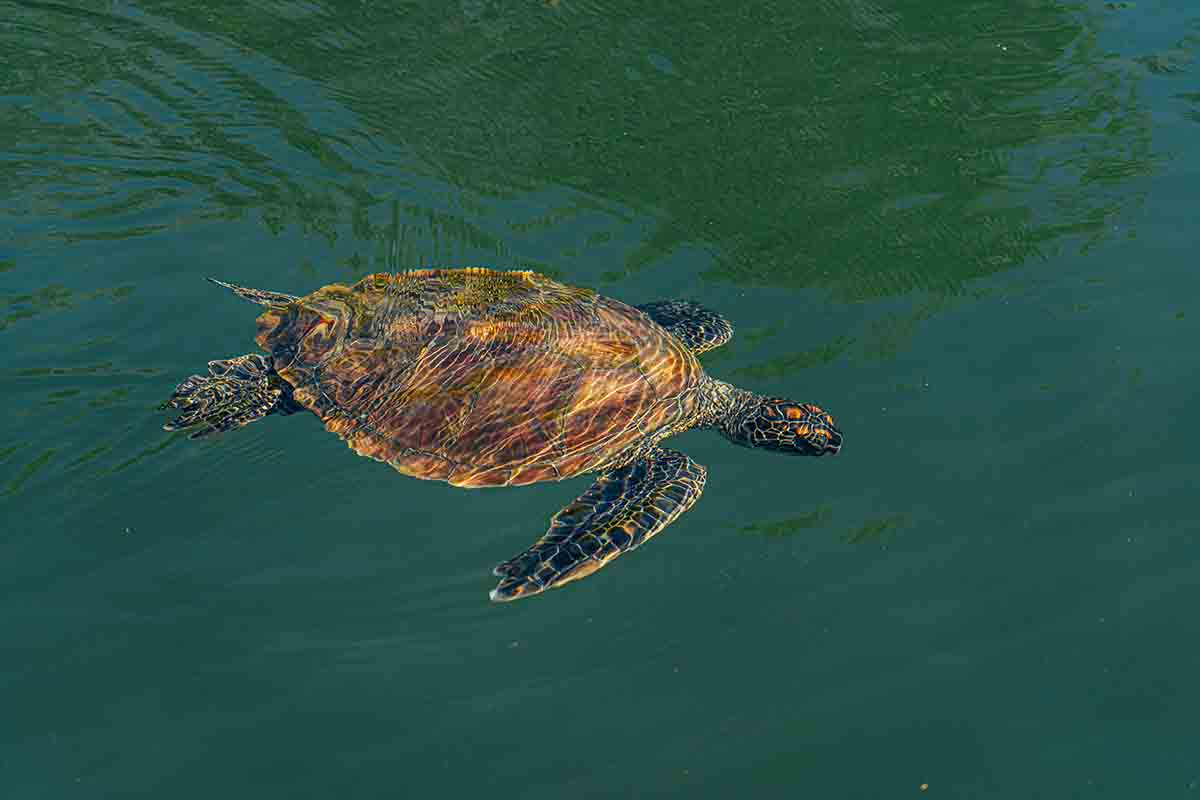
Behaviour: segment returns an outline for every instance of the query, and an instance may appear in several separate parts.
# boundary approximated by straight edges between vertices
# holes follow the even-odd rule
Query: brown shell
[[[463,486],[517,485],[565,478],[610,466],[643,441],[688,427],[695,413],[702,370],[695,357],[682,343],[635,308],[585,289],[569,287],[533,272],[503,272],[474,268],[371,275],[353,286],[329,285],[283,309],[270,309],[259,318],[258,343],[274,355],[277,370],[294,388],[294,397],[360,454],[384,461],[407,474]]]

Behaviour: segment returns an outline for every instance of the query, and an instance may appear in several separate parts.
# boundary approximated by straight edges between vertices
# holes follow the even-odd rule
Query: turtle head
[[[736,414],[731,424],[721,426],[724,435],[737,444],[796,455],[819,456],[839,453],[843,438],[832,417],[816,405],[766,397],[753,397],[749,403]]]

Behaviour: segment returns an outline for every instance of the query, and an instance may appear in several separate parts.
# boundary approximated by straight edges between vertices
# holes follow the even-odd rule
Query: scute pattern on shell
[[[464,486],[516,485],[558,479],[623,464],[649,450],[660,439],[694,422],[703,374],[695,357],[681,342],[632,307],[587,290],[566,286],[539,274],[473,268],[370,275],[353,286],[329,285],[283,309],[271,308],[259,318],[258,343],[273,354],[279,375],[293,385],[295,401],[313,411],[358,453],[389,463],[403,473]]]

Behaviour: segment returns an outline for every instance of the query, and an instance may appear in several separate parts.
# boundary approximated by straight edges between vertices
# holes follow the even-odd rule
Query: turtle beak
[[[790,428],[794,449],[798,454],[812,456],[835,455],[839,453],[842,446],[843,436],[830,415],[816,405],[805,403],[795,405],[785,404],[782,409],[782,414]]]
[[[843,441],[843,434],[832,424],[810,424],[797,425],[792,431],[795,437],[793,447],[797,454],[816,457],[827,455],[836,455],[840,452]]]
[[[827,427],[828,438],[824,446],[824,450],[817,455],[836,455],[840,452],[843,441],[843,434],[835,427],[831,425]]]

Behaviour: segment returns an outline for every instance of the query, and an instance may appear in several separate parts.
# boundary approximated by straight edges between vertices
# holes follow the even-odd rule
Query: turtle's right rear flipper
[[[303,409],[292,399],[291,386],[274,372],[272,357],[253,354],[235,358],[208,362],[209,376],[193,375],[178,385],[173,394],[160,408],[173,408],[184,413],[164,426],[167,431],[195,428],[189,438],[195,438],[236,428],[271,414],[289,414]]]

